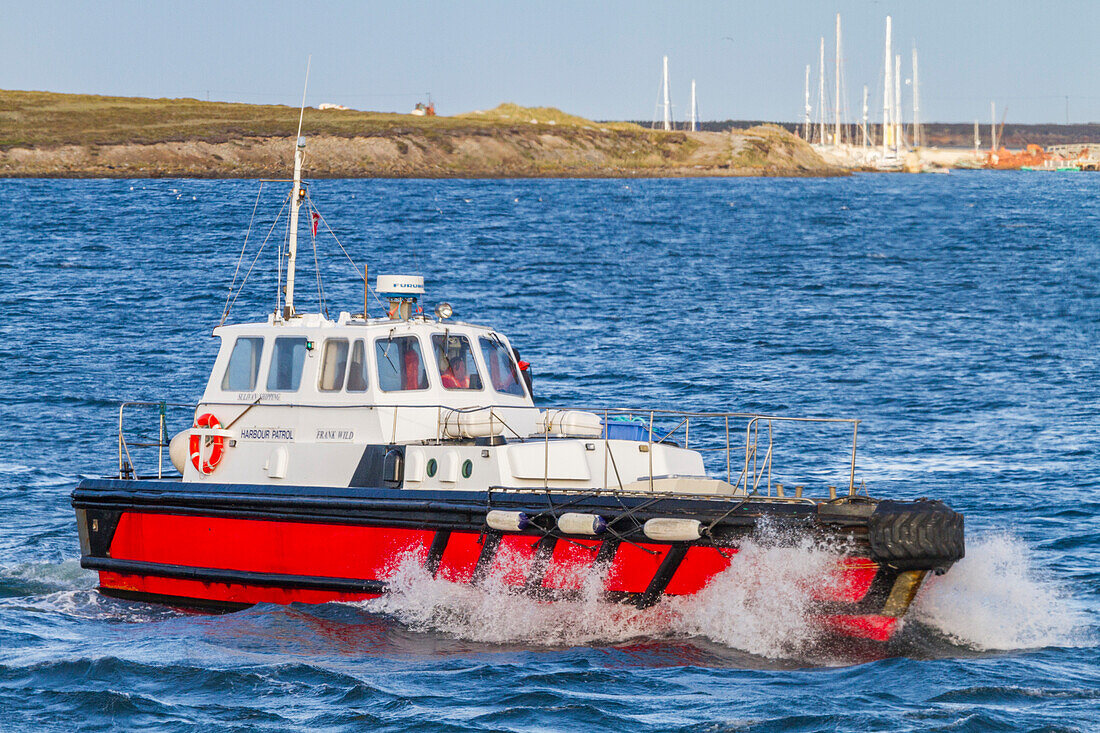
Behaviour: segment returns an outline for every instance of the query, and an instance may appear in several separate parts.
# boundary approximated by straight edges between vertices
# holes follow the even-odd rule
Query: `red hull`
[[[539,535],[503,535],[495,546],[488,549],[485,534],[458,531],[131,512],[124,512],[119,520],[107,554],[111,563],[136,563],[147,569],[137,572],[100,569],[100,586],[109,593],[230,605],[305,603],[363,600],[379,596],[378,590],[401,564],[413,559],[446,580],[466,584],[491,575],[507,585],[552,593],[579,590],[592,570],[604,541],[595,539],[560,541],[547,545]],[[896,617],[860,611],[873,586],[891,572],[867,558],[848,558],[813,597],[836,608],[821,617],[826,626],[837,634],[876,641],[887,641],[899,624]],[[604,570],[604,589],[612,594],[635,596],[647,593],[674,546],[667,544],[618,542]],[[663,590],[665,595],[692,595],[728,567],[736,550],[702,545],[688,546]],[[347,589],[359,581],[363,589]],[[233,577],[211,579],[217,573]],[[158,572],[157,566],[175,570]]]

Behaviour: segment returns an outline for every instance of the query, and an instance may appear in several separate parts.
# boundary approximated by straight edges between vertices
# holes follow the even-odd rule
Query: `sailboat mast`
[[[869,148],[868,125],[868,87],[864,84],[863,89],[862,120],[862,139],[864,149]]]
[[[289,319],[294,316],[294,288],[297,247],[297,236],[300,205],[305,193],[301,186],[301,171],[305,144],[305,140],[301,133],[311,57],[307,62],[306,80],[303,91],[294,161],[293,186],[291,200],[288,246],[287,273],[283,319]]]
[[[840,146],[841,141],[841,105],[840,101],[841,93],[841,16],[837,12],[836,17],[835,60],[835,86],[834,109],[834,145]]]
[[[670,99],[668,61],[667,55],[663,57],[663,129],[667,131],[672,130]]]
[[[810,83],[811,65],[807,64],[805,68],[804,105],[803,128],[803,137],[807,142],[810,140],[811,128],[811,113],[812,109],[810,101]]]
[[[896,54],[895,59],[894,90],[894,108],[895,130],[894,137],[895,153],[900,152],[904,145],[902,129],[903,123],[901,109],[901,83],[900,79],[901,63],[901,56]]]
[[[819,144],[825,145],[825,132],[826,118],[824,108],[825,92],[824,69],[824,52],[825,46],[824,37],[820,37],[820,42],[819,65],[819,87],[818,132]]]
[[[991,151],[996,152],[997,148],[997,133],[996,124],[995,105],[995,101],[991,101]]]
[[[690,131],[697,131],[697,127],[696,82],[693,78],[691,85],[691,110]]]
[[[885,55],[883,109],[883,158],[887,157],[892,146],[893,134],[891,102],[892,92],[892,77],[891,23],[891,17],[887,15],[886,20]]]
[[[918,52],[914,45],[912,52],[912,63],[913,75],[912,79],[913,93],[913,144],[916,149],[922,146],[919,111],[919,85],[918,62]]]

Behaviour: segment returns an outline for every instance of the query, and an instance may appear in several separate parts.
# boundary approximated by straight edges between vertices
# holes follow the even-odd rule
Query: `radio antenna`
[[[287,321],[295,315],[294,304],[294,286],[297,240],[297,232],[299,220],[299,209],[304,192],[301,188],[301,170],[305,140],[301,135],[306,95],[311,59],[311,54],[307,60],[306,78],[303,90],[295,152],[293,182],[289,227],[287,273],[285,303],[282,317]]]
[[[304,109],[311,63],[311,54],[307,58],[307,67],[303,89],[302,101],[300,107],[300,115],[297,136],[301,137],[302,124],[304,115]]]

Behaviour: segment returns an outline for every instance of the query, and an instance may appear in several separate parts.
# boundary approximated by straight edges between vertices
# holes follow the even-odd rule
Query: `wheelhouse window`
[[[328,339],[325,343],[322,360],[322,365],[319,386],[320,391],[338,391],[342,389],[344,384],[349,346],[349,342],[345,339]]]
[[[228,391],[249,392],[255,389],[259,370],[260,360],[263,348],[263,339],[259,337],[239,337],[233,347],[227,367],[221,383],[221,390]]]
[[[275,340],[267,382],[267,389],[273,391],[297,391],[300,384],[305,359],[307,339],[303,337],[279,337]]]
[[[508,349],[499,341],[480,336],[479,341],[483,357],[489,370],[489,379],[494,389],[498,392],[522,397],[526,395],[524,388],[519,380],[517,368]]]
[[[347,392],[365,392],[368,387],[368,368],[366,354],[366,343],[363,339],[355,340],[352,350],[351,361],[347,379]]]
[[[451,334],[433,334],[432,339],[433,349],[443,388],[451,390],[480,390],[483,386],[470,343],[466,336]]]
[[[418,339],[414,335],[375,340],[379,388],[383,391],[402,391],[427,389],[429,385]]]

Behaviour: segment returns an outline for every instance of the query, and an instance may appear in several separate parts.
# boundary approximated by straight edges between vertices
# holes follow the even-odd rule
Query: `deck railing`
[[[673,445],[701,453],[710,476],[725,473],[726,493],[772,497],[780,499],[802,499],[803,486],[795,485],[791,496],[784,485],[776,481],[777,432],[792,427],[803,428],[803,443],[786,474],[830,476],[829,497],[835,497],[842,480],[849,495],[856,494],[855,472],[859,423],[858,419],[793,417],[749,413],[615,408],[562,407],[561,412],[586,413],[600,420],[597,434],[575,435],[555,433],[545,415],[556,408],[541,406],[456,407],[444,405],[368,405],[298,404],[292,407],[378,411],[384,439],[392,443],[422,441],[446,442],[455,436],[448,434],[449,419],[456,415],[471,417],[484,414],[487,435],[514,441],[541,442],[544,446],[543,488],[551,488],[550,454],[552,442],[561,438],[576,437],[603,443],[604,460],[603,490],[612,491],[622,487],[611,446],[613,424],[632,425],[641,430],[649,462],[648,481],[651,492],[656,488],[653,466],[655,445]],[[120,479],[139,475],[130,448],[156,448],[156,478],[165,477],[164,451],[169,445],[167,410],[187,408],[189,427],[196,411],[193,405],[163,402],[125,402],[119,406],[118,461]],[[835,454],[839,430],[850,430],[851,443],[842,472],[827,466],[806,463],[807,456],[824,452]],[[154,411],[156,438],[141,434],[127,438],[123,420],[127,408]],[[206,407],[233,406],[242,411],[231,423],[253,408],[267,405],[252,403],[203,403]],[[418,427],[416,437],[410,437],[399,428],[407,423]]]
[[[848,495],[856,494],[855,475],[859,420],[852,418],[824,418],[790,417],[749,413],[667,410],[642,410],[627,408],[599,408],[569,407],[570,411],[588,412],[601,416],[603,429],[599,438],[604,447],[604,490],[610,490],[607,474],[611,438],[609,425],[615,420],[644,425],[649,465],[648,478],[650,490],[654,489],[653,444],[676,444],[682,434],[682,447],[706,455],[718,453],[724,460],[726,480],[734,493],[782,498],[787,498],[785,486],[773,481],[773,467],[776,450],[775,435],[777,426],[792,425],[836,428],[847,426],[851,432],[851,445],[845,462],[843,474]],[[454,412],[467,413],[488,412],[490,423],[498,422],[515,437],[521,433],[510,426],[508,415],[520,410],[552,411],[556,408],[481,407],[477,408],[453,408]],[[527,439],[541,439],[545,446],[544,488],[548,486],[551,431],[545,422],[538,422],[538,433],[528,435]],[[699,426],[708,424],[719,433],[718,445],[713,436],[699,438]],[[744,451],[742,455],[737,435],[744,429]],[[794,486],[795,498],[802,498],[803,486]],[[837,496],[837,485],[829,485],[830,498]],[[394,406],[395,416],[398,409],[418,409],[410,406]],[[440,440],[444,438],[441,428],[436,437]],[[733,471],[736,464],[740,469],[735,478]],[[692,444],[694,420],[696,441]]]
[[[118,478],[165,477],[165,450],[169,445],[170,437],[168,431],[168,410],[185,408],[191,411],[189,420],[193,419],[194,406],[180,403],[132,401],[120,403],[119,411],[117,441],[118,445]],[[131,429],[128,439],[125,421],[127,407],[132,411],[141,411],[148,417],[149,411],[154,413],[156,437],[147,432],[135,434]],[[156,448],[156,473],[140,474],[136,466],[131,449],[145,449],[141,455],[145,457],[149,449]],[[147,420],[140,424],[149,429]],[[169,461],[168,467],[174,469]]]

